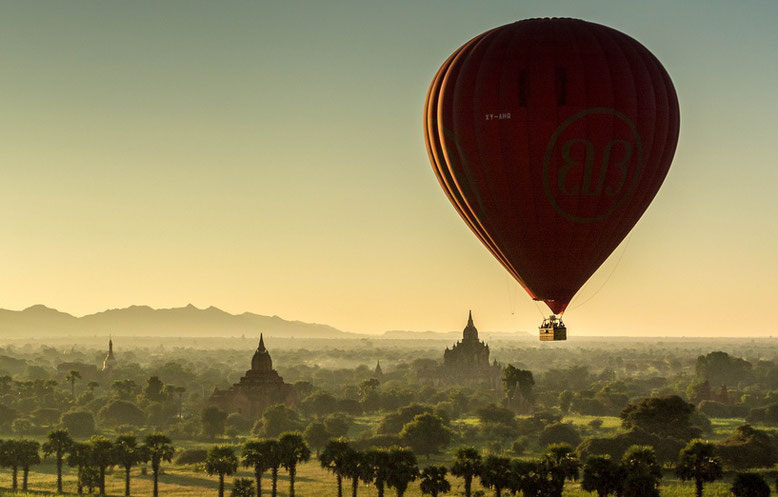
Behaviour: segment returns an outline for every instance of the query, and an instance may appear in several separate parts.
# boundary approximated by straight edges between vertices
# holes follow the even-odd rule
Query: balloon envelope
[[[466,43],[444,62],[429,88],[424,111],[424,129],[427,148],[436,176],[452,204],[474,233],[535,300],[545,301],[555,313],[563,313],[573,296],[631,230],[655,196],[670,167],[679,133],[679,106],[671,80],[659,61],[636,40],[611,28],[579,19],[527,19],[489,30]]]

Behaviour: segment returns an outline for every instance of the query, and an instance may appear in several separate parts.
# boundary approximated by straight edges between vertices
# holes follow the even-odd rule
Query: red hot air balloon
[[[527,19],[493,29],[468,41],[443,63],[429,89],[424,109],[425,139],[435,174],[452,204],[478,238],[534,299],[544,301],[555,314],[562,314],[575,294],[631,230],[653,199],[669,170],[679,134],[679,108],[676,94],[668,74],[654,55],[632,37],[606,26],[575,19]]]

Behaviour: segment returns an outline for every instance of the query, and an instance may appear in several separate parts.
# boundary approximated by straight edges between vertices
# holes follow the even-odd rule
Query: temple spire
[[[266,350],[263,339],[263,335],[261,332],[258,348],[259,351],[264,351]]]
[[[472,312],[470,309],[469,314],[469,316],[467,325],[469,326],[473,326]]]

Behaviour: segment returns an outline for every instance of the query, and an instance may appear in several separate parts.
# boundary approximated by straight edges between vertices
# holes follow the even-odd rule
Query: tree
[[[581,442],[581,438],[572,424],[566,423],[553,423],[543,428],[543,429],[538,438],[539,445],[544,446],[560,443],[566,443],[573,447],[577,447]]]
[[[141,462],[145,462],[149,459],[144,446],[138,446],[137,440],[135,436],[130,434],[119,435],[114,443],[114,459],[116,463],[122,466],[125,471],[125,497],[130,497],[130,476],[132,467]]]
[[[201,421],[203,432],[210,440],[214,440],[216,436],[224,433],[225,423],[227,417],[227,413],[216,407],[211,406],[204,409],[201,414]]]
[[[335,474],[337,483],[337,493],[338,497],[342,497],[342,481],[347,461],[353,451],[348,442],[344,440],[330,440],[319,455],[318,458],[322,467]]]
[[[161,402],[167,399],[164,390],[165,384],[160,380],[158,376],[154,375],[149,377],[147,381],[147,385],[144,387],[142,392],[144,397],[151,401],[156,402]]]
[[[752,376],[752,364],[740,358],[733,357],[726,353],[720,351],[716,351],[703,356],[698,356],[695,367],[697,376],[700,380],[708,380],[710,384],[718,388],[719,385],[724,384],[732,385],[748,379]]]
[[[55,455],[57,471],[57,493],[60,494],[63,492],[62,487],[62,467],[65,454],[68,453],[74,441],[70,436],[67,430],[61,429],[52,431],[47,436],[47,440],[43,443],[42,448],[45,456]]]
[[[262,415],[262,435],[266,437],[279,437],[282,433],[298,429],[299,423],[297,413],[282,404],[278,404],[267,408]]]
[[[482,460],[478,451],[472,447],[462,447],[457,450],[456,457],[451,469],[451,473],[456,476],[463,478],[464,482],[465,497],[471,497],[471,487],[473,477],[481,474],[482,466]]]
[[[94,416],[88,411],[79,410],[65,413],[60,417],[60,423],[72,436],[79,437],[84,437],[92,435],[95,430]]]
[[[360,480],[366,483],[369,483],[373,469],[366,463],[365,454],[355,450],[351,450],[343,458],[343,475],[351,479],[352,483],[352,497],[357,497],[358,485]]]
[[[426,413],[418,415],[410,422],[404,426],[400,434],[405,443],[413,449],[417,454],[429,457],[430,454],[438,453],[444,448],[448,446],[451,440],[451,430],[445,426],[441,417],[433,414]]]
[[[67,462],[68,466],[77,468],[77,491],[79,495],[83,494],[83,490],[86,480],[86,471],[89,466],[91,461],[90,448],[86,443],[78,442],[73,442],[70,447]]]
[[[389,471],[386,480],[387,486],[395,489],[397,497],[402,497],[407,489],[409,483],[417,479],[419,474],[415,455],[411,450],[403,448],[392,449],[389,453]]]
[[[137,385],[134,381],[129,379],[119,380],[114,381],[111,387],[116,393],[119,398],[125,400],[130,400],[130,399],[134,393],[137,393],[138,389]]]
[[[692,426],[691,417],[694,412],[694,406],[686,402],[677,395],[645,398],[634,404],[627,405],[620,413],[623,427],[628,430],[636,428],[664,437],[672,437],[686,441],[690,440],[699,436],[700,430]]]
[[[224,479],[225,475],[232,475],[237,470],[238,460],[233,449],[228,446],[215,446],[208,450],[205,467],[206,471],[209,475],[213,475],[217,474],[219,477],[219,484],[218,497],[224,497]]]
[[[342,412],[338,412],[327,415],[324,419],[323,422],[326,429],[334,437],[345,437],[348,433],[349,429],[353,424],[353,417],[346,413]]]
[[[770,497],[770,489],[763,477],[755,473],[738,473],[735,477],[730,491],[734,497]]]
[[[98,419],[106,425],[114,427],[115,426],[125,425],[142,426],[146,422],[146,417],[143,411],[133,403],[125,400],[115,399],[110,402],[100,409],[98,413]]]
[[[288,471],[290,488],[288,496],[294,497],[294,488],[297,464],[309,460],[310,456],[310,450],[306,444],[301,434],[294,432],[289,432],[281,435],[279,439],[279,453],[282,466]]]
[[[676,473],[678,477],[685,481],[694,479],[696,492],[696,497],[702,497],[703,493],[704,484],[715,481],[723,476],[723,467],[721,461],[716,454],[716,450],[714,445],[700,440],[693,440],[680,452],[680,459],[676,469]]]
[[[16,492],[18,488],[18,470],[20,463],[21,451],[20,440],[5,440],[0,447],[0,465],[10,468],[12,472],[12,491]]]
[[[99,494],[105,497],[105,473],[107,468],[114,465],[114,451],[113,442],[102,436],[96,435],[91,438],[89,442],[91,465],[99,471]]]
[[[503,489],[507,487],[510,483],[510,476],[511,464],[508,458],[489,454],[483,461],[480,474],[481,483],[484,487],[493,488],[495,497],[501,497]]]
[[[438,493],[445,493],[450,491],[451,486],[446,478],[447,470],[444,466],[427,466],[422,470],[420,478],[421,478],[420,487],[422,494],[428,494],[434,497],[438,497]]]
[[[583,470],[583,475],[581,483],[582,489],[588,492],[596,492],[599,497],[606,497],[611,494],[618,494],[621,488],[621,483],[623,478],[622,471],[618,463],[614,462],[609,456],[595,455],[591,455],[586,460]]]
[[[363,470],[360,479],[366,483],[372,483],[376,488],[378,497],[384,497],[384,492],[389,472],[389,468],[391,463],[388,451],[380,449],[374,449],[365,453],[363,463]]]
[[[624,484],[622,497],[659,497],[659,487],[662,476],[661,469],[657,461],[653,448],[648,446],[631,446],[624,455],[622,461],[622,465],[624,472]]]
[[[169,437],[161,433],[154,433],[146,436],[144,440],[144,449],[151,463],[153,475],[153,497],[158,497],[158,478],[162,461],[171,462],[175,450]]]
[[[314,421],[307,426],[303,434],[303,436],[308,445],[315,450],[318,456],[320,450],[324,447],[332,436],[326,429],[325,426],[322,422]]]
[[[22,489],[23,493],[27,491],[29,470],[32,465],[40,464],[39,445],[37,441],[23,439],[13,441],[12,450],[13,461],[16,466],[13,467],[14,471],[14,490],[16,487],[16,475],[17,469],[20,465],[23,472]]]
[[[93,394],[95,389],[100,387],[100,385],[98,382],[94,381],[90,381],[87,385],[87,389],[88,388],[90,393]]]
[[[233,483],[233,486],[231,492],[230,497],[254,497],[254,484],[252,480],[247,478],[236,478]]]
[[[277,461],[278,457],[273,455],[277,450],[277,442],[272,440],[253,440],[247,442],[243,445],[242,456],[242,462],[243,466],[253,469],[256,482],[256,497],[261,497],[261,479],[264,472],[272,468],[273,461]],[[276,465],[276,477],[277,473],[278,464]],[[273,494],[275,496],[275,484]]]
[[[80,372],[75,370],[70,370],[64,379],[71,384],[71,397],[75,400],[75,382],[82,378]]]
[[[503,371],[502,381],[507,398],[512,401],[517,391],[527,402],[532,402],[532,388],[535,383],[531,371],[518,369],[512,365],[507,365]]]
[[[541,460],[540,469],[546,473],[549,486],[548,493],[551,497],[561,497],[564,486],[565,479],[573,480],[578,479],[580,463],[574,455],[572,447],[567,444],[553,444],[548,446],[546,453]]]

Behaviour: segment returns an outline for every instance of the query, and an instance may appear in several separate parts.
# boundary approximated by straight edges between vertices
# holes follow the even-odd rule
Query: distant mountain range
[[[103,335],[109,334],[129,336],[226,336],[257,335],[261,332],[268,336],[304,338],[357,338],[362,336],[345,332],[328,325],[285,320],[277,316],[265,316],[251,313],[231,314],[215,307],[200,309],[190,304],[184,308],[156,309],[146,306],[133,306],[121,309],[113,309],[78,317],[39,304],[20,311],[0,309],[0,337],[23,337]]]
[[[162,309],[155,309],[148,306],[132,306],[120,309],[112,309],[79,317],[41,305],[35,305],[21,311],[0,309],[0,338],[90,336],[101,335],[164,337],[227,337],[254,336],[263,333],[267,336],[282,338],[320,338],[331,339],[366,338],[400,340],[442,340],[455,341],[461,338],[462,330],[449,332],[390,330],[380,335],[345,332],[329,325],[286,320],[276,316],[267,316],[246,312],[239,314],[231,314],[212,306],[202,310],[190,304],[185,307]],[[512,339],[527,337],[526,333],[481,332],[481,339]]]

